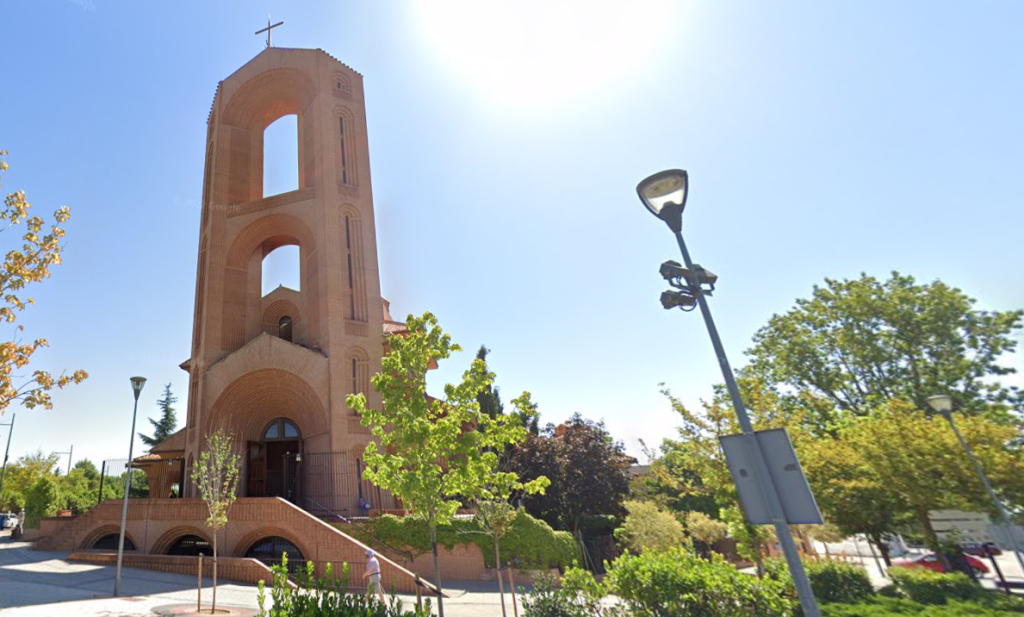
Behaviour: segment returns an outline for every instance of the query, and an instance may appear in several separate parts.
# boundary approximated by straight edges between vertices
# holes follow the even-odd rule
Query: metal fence
[[[278,494],[285,496],[310,513],[325,518],[341,517],[348,518],[366,516],[373,510],[399,510],[401,503],[390,494],[362,478],[363,465],[361,459],[353,458],[347,451],[302,453],[301,458],[292,454],[287,467],[272,472],[279,475],[286,468],[288,474],[295,474],[295,492],[266,489],[268,495]],[[182,496],[182,481],[188,482],[189,473],[182,458],[147,460],[143,457],[135,459],[132,465],[129,498],[165,498]],[[100,486],[100,500],[123,497],[126,471],[128,467],[128,459],[109,459],[102,462]],[[265,494],[246,494],[253,489],[247,481],[252,462],[243,460],[239,485],[239,496],[261,497]],[[185,490],[185,496],[197,496],[194,490]],[[281,479],[276,476],[277,480],[274,486],[281,484]]]
[[[371,510],[394,510],[400,507],[399,502],[389,493],[362,479],[362,462],[358,459],[351,459],[348,452],[303,453],[301,469],[301,486],[298,505],[312,514],[327,517],[338,514],[348,517],[363,516]]]

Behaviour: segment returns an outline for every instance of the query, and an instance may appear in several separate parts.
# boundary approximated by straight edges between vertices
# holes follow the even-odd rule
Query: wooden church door
[[[259,442],[255,442],[249,441],[248,446],[249,457],[248,466],[248,473],[247,496],[252,497],[261,497],[266,496],[267,457],[266,450],[266,444]]]

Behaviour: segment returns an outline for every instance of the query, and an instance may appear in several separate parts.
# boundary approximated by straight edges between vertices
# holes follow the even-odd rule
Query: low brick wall
[[[300,550],[305,559],[320,564],[333,563],[336,567],[346,561],[352,568],[354,585],[361,581],[367,546],[281,498],[238,498],[229,511],[229,521],[219,537],[219,552],[226,557],[243,557],[252,546],[264,538],[275,536],[287,539]],[[205,523],[208,513],[207,505],[199,499],[129,499],[126,535],[136,548],[135,555],[165,556],[175,541],[185,535],[195,535],[208,541],[213,540]],[[118,500],[107,500],[80,516],[55,526],[52,532],[39,539],[35,546],[38,550],[87,551],[104,535],[118,532],[122,505]],[[382,581],[387,588],[408,593],[415,592],[415,574],[399,564],[386,559],[386,555],[381,556]]]
[[[438,563],[441,573],[442,581],[492,581],[496,582],[496,569],[486,566],[481,548],[474,543],[456,545],[450,548],[438,546]],[[429,552],[409,560],[407,555],[399,554],[385,547],[375,546],[378,552],[427,580],[434,580],[433,556]],[[543,571],[515,569],[514,575],[515,585],[533,585],[535,574]],[[346,524],[333,524],[344,533],[356,535],[357,531]],[[545,572],[552,574],[557,579],[560,575],[556,568]],[[502,571],[503,582],[507,584],[508,578],[507,571]]]
[[[198,557],[159,555],[145,555],[125,553],[123,557],[123,566],[127,567],[195,576],[198,570]],[[273,578],[272,571],[260,561],[250,558],[218,557],[218,579],[254,584],[262,580],[269,586]],[[68,561],[109,566],[116,565],[117,554],[110,552],[77,552],[67,557]],[[213,576],[213,567],[212,558],[203,558],[203,576],[209,578]]]
[[[482,581],[494,577],[485,566],[482,553],[478,545],[473,544],[457,545],[450,549],[438,546],[439,567],[441,571],[442,580]],[[403,566],[427,580],[433,580],[434,576],[433,557],[431,553],[418,556],[414,560],[401,562]],[[389,550],[383,553],[393,560],[400,561],[402,557],[392,554]]]

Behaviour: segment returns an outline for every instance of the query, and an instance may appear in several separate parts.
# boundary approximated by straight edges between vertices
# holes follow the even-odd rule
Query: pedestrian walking
[[[378,560],[375,556],[373,550],[367,549],[366,553],[367,559],[366,570],[363,575],[363,579],[368,579],[366,596],[367,600],[375,590],[382,603],[386,604],[386,599],[381,584],[381,578],[380,565]]]

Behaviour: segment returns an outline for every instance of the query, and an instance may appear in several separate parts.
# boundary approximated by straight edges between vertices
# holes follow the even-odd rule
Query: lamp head
[[[935,411],[943,415],[947,415],[952,411],[953,403],[951,396],[947,395],[935,395],[929,397],[926,399],[930,407]]]
[[[685,207],[688,191],[688,175],[685,170],[673,169],[662,171],[650,176],[639,183],[637,187],[637,193],[646,208],[654,215],[666,222],[675,233],[681,231],[681,215]]]
[[[129,378],[131,383],[135,399],[137,401],[146,381],[146,378],[138,376]]]

